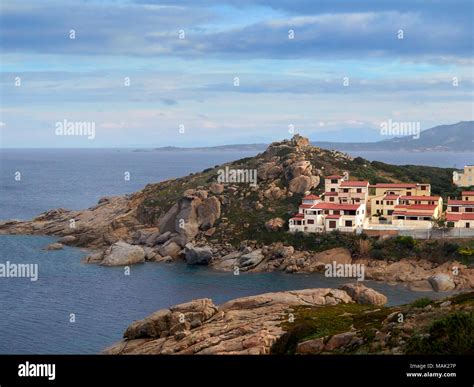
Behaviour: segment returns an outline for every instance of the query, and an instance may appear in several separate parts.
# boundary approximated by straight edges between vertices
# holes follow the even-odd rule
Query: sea
[[[198,266],[189,266],[182,262],[167,264],[148,263],[132,266],[129,274],[121,267],[105,267],[84,264],[80,261],[88,254],[88,250],[68,247],[57,251],[48,251],[43,248],[56,240],[52,236],[0,236],[0,264],[13,263],[38,264],[38,280],[33,282],[28,278],[0,278],[0,354],[93,354],[120,340],[125,329],[132,321],[143,318],[157,310],[194,299],[208,297],[218,304],[234,298],[268,292],[320,287],[336,287],[348,280],[327,278],[320,274],[255,273],[224,273]],[[15,219],[29,219],[51,208],[79,209],[94,206],[101,197],[131,193],[143,188],[146,184],[183,176],[230,161],[254,155],[256,152],[218,151],[192,151],[180,152],[122,149],[2,149],[0,155],[0,220]],[[366,285],[385,293],[391,305],[407,303],[421,297],[438,298],[446,294],[410,292],[405,286],[366,281]],[[472,164],[472,155],[454,154],[450,157],[440,153],[427,155],[422,159],[417,155],[402,157],[403,164],[415,163],[423,165],[446,166]],[[386,153],[376,156],[382,161],[393,162]]]

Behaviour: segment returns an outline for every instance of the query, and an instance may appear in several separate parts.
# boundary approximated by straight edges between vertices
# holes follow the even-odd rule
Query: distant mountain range
[[[312,144],[326,149],[336,149],[346,151],[381,151],[385,150],[390,151],[459,151],[461,152],[470,151],[474,152],[474,121],[462,121],[455,124],[437,126],[420,132],[418,137],[414,131],[412,134],[401,137],[396,137],[381,141],[373,142],[316,142]]]
[[[398,128],[395,122],[390,122],[386,130],[389,137],[392,133],[392,138],[386,140],[373,142],[344,142],[312,141],[311,144],[325,149],[334,149],[344,151],[409,151],[417,152],[430,151],[445,151],[474,152],[474,121],[462,121],[455,124],[437,126],[420,132],[416,130],[416,126]],[[265,150],[268,144],[258,143],[254,144],[235,144],[207,147],[184,148],[171,146],[156,148],[153,150],[162,151],[253,151],[259,152]],[[393,137],[397,131],[411,134],[405,136]],[[364,132],[362,132],[360,137],[364,138]]]

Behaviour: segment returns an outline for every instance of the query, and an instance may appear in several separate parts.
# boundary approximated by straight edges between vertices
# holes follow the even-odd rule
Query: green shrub
[[[409,236],[397,236],[395,239],[395,243],[401,247],[406,249],[410,249],[414,248],[416,244],[416,240],[413,237]]]
[[[418,299],[411,303],[412,306],[416,308],[423,308],[430,304],[432,301],[432,300],[426,297],[425,297]]]
[[[429,328],[428,335],[418,335],[409,339],[405,350],[406,354],[412,354],[459,355],[474,355],[474,313],[456,312],[441,319],[435,320]]]

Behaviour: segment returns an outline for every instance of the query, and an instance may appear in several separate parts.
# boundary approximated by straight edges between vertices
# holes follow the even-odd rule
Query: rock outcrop
[[[125,340],[105,350],[107,354],[268,354],[272,346],[285,332],[282,323],[292,318],[292,314],[298,307],[316,307],[355,302],[348,293],[339,289],[307,289],[305,290],[271,293],[235,299],[218,306],[214,305],[210,299],[200,299],[156,312],[144,319],[131,324],[124,333]]]
[[[100,264],[107,266],[121,266],[134,264],[139,263],[143,263],[145,260],[145,253],[142,247],[138,246],[131,245],[122,241],[114,243],[111,247],[109,247],[106,251],[104,256]]]
[[[187,264],[192,265],[198,264],[199,265],[207,265],[212,258],[212,251],[209,246],[201,247],[196,247],[189,243],[185,247],[185,259]]]

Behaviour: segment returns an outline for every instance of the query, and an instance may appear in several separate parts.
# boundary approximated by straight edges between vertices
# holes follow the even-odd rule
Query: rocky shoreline
[[[472,316],[474,293],[456,295],[447,300],[433,301],[422,300],[409,305],[387,308],[383,306],[388,300],[385,296],[361,284],[348,284],[336,289],[315,289],[270,293],[235,299],[218,306],[209,299],[200,299],[158,311],[143,319],[132,323],[124,333],[123,340],[104,350],[104,354],[123,355],[141,354],[154,355],[223,355],[307,354],[356,353],[398,354],[423,352],[423,348],[418,345],[419,340],[430,339],[430,325],[445,318],[464,319],[472,326]],[[450,335],[463,334],[458,326],[454,333],[444,330],[442,340],[451,340]],[[472,338],[472,331],[467,328],[467,339]]]
[[[303,195],[316,188],[323,174],[339,172],[355,161],[347,155],[310,146],[307,139],[296,135],[293,139],[271,144],[266,151],[256,157],[225,164],[226,168],[255,168],[258,172],[259,185],[227,183],[223,184],[216,181],[217,167],[181,178],[148,185],[141,191],[129,195],[101,198],[96,206],[80,211],[57,209],[48,211],[29,221],[0,221],[0,234],[25,234],[58,236],[58,242],[47,246],[49,250],[61,249],[63,244],[95,250],[83,262],[110,266],[140,264],[147,261],[161,263],[184,260],[191,265],[206,265],[216,270],[253,272],[280,271],[288,273],[302,273],[323,272],[326,264],[359,264],[365,267],[365,278],[392,283],[400,282],[409,284],[410,289],[417,291],[438,291],[474,289],[474,269],[455,260],[439,263],[424,259],[374,260],[362,255],[356,256],[346,247],[330,247],[323,251],[313,252],[298,245],[279,242],[285,235],[285,217],[292,213]],[[368,164],[354,163],[366,172]]]
[[[281,325],[283,319],[291,321],[296,307],[312,307],[357,302],[362,304],[383,305],[388,301],[385,296],[360,284],[351,284],[337,289],[309,289],[296,291],[269,293],[232,300],[217,307],[210,299],[201,299],[178,305],[156,312],[144,319],[131,324],[124,333],[124,340],[105,350],[105,354],[269,354],[272,346],[285,332]]]

